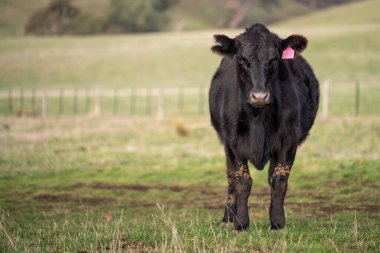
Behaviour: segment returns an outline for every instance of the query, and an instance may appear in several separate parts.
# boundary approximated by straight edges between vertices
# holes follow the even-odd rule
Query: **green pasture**
[[[362,1],[272,26],[273,30],[284,37],[294,33],[305,34],[309,39],[309,46],[304,53],[316,72],[322,87],[325,80],[330,80],[330,117],[324,118],[319,115],[307,141],[300,146],[290,179],[286,202],[287,227],[284,231],[270,232],[268,212],[270,194],[267,183],[267,167],[262,172],[250,167],[253,180],[253,186],[249,203],[251,224],[249,232],[234,234],[231,227],[220,228],[219,224],[226,199],[226,183],[224,152],[210,123],[207,111],[207,96],[201,101],[198,92],[184,95],[182,102],[178,100],[178,87],[203,87],[205,96],[212,75],[221,59],[208,50],[213,45],[212,34],[223,33],[233,36],[242,31],[201,31],[136,35],[50,38],[22,37],[8,37],[0,40],[0,252],[380,252],[380,119],[378,115],[380,68],[380,26],[378,14],[379,1]],[[36,97],[34,114],[30,94],[34,88],[39,95],[46,90],[64,90],[67,95],[76,89],[83,94],[74,102],[72,95],[65,96],[61,115],[59,111],[59,96],[49,96],[46,117],[40,117],[42,99],[40,95]],[[165,118],[156,118],[158,98],[128,93],[133,86],[144,90],[174,87],[174,91],[164,97]],[[102,115],[93,114],[94,96],[87,101],[84,95],[86,90],[93,92],[97,87],[111,93],[101,99]],[[356,81],[360,81],[360,116],[353,116],[355,111]],[[119,98],[115,115],[113,90],[127,90],[127,95]],[[12,112],[9,111],[8,90],[12,91]],[[22,88],[25,97],[21,106],[20,92]]]
[[[201,31],[136,35],[69,37],[8,37],[0,40],[0,89],[15,88],[67,88],[109,87],[113,88],[157,86],[208,86],[212,75],[220,61],[220,57],[211,53],[210,48],[213,44],[213,33],[224,33],[233,37],[243,30],[227,30],[225,31]],[[304,34],[309,40],[309,45],[304,54],[313,67],[320,81],[329,79],[335,82],[353,82],[357,80],[364,82],[379,82],[380,54],[378,43],[380,39],[380,23],[377,11],[380,7],[379,1],[364,1],[304,17],[269,27],[283,37],[296,33]],[[346,22],[347,17],[355,17],[354,22]],[[344,90],[344,86],[336,89]],[[332,20],[333,13],[337,13]]]
[[[102,251],[119,252],[123,250],[150,251],[192,251],[244,252],[301,251],[336,252],[359,251],[376,252],[380,249],[379,152],[379,118],[336,118],[323,121],[318,120],[307,142],[300,147],[298,157],[291,176],[286,204],[288,226],[286,230],[278,232],[269,232],[268,209],[270,195],[267,185],[267,171],[250,170],[254,181],[250,201],[250,216],[252,223],[249,232],[238,235],[232,234],[232,228],[219,228],[226,193],[225,164],[222,148],[206,116],[183,119],[169,118],[161,121],[144,117],[68,117],[28,118],[2,117],[0,154],[0,192],[1,220],[0,247],[2,252],[44,251],[71,252],[91,252]],[[185,129],[185,135],[178,135],[178,128]]]
[[[212,31],[115,36],[110,37],[100,36],[86,37],[44,38],[25,37],[6,38],[0,41],[0,60],[1,70],[0,88],[4,89],[9,88],[74,87],[80,88],[95,87],[106,87],[189,86],[208,85],[211,78],[210,73],[214,72],[220,60],[219,56],[212,54],[209,49],[213,44],[213,33],[226,33],[232,37],[243,31]],[[334,81],[376,81],[380,78],[378,71],[380,64],[378,41],[380,36],[380,24],[375,23],[370,25],[356,26],[326,26],[327,34],[320,31],[324,28],[310,26],[307,30],[295,27],[286,29],[273,27],[272,29],[285,37],[294,33],[304,33],[309,39],[309,45],[304,54],[311,64],[320,80],[330,79]]]

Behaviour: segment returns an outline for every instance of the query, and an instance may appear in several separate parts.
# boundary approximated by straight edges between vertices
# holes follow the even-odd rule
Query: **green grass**
[[[0,41],[0,76],[0,88],[18,87],[30,88],[49,87],[75,87],[82,88],[89,87],[180,86],[208,85],[212,74],[220,61],[220,57],[213,55],[209,49],[213,44],[212,35],[216,33],[226,33],[232,37],[241,31],[205,31],[201,32],[168,33],[141,35],[132,35],[105,37],[100,36],[88,37],[48,38],[10,38]],[[320,27],[310,27],[306,30],[301,28],[284,29],[273,27],[274,31],[285,37],[293,33],[303,33],[310,39],[309,45],[304,54],[311,64],[320,80],[330,79],[334,81],[352,82],[358,80],[369,81],[373,82],[379,80],[379,69],[380,50],[376,43],[379,39],[380,24],[356,27],[344,26],[338,26],[327,34],[323,34]]]
[[[342,26],[353,26],[370,23],[374,24],[378,24],[380,22],[380,18],[378,14],[377,9],[379,5],[378,1],[374,0],[366,0],[364,1],[353,2],[342,6],[338,6],[332,7],[326,10],[321,10],[312,14],[301,17],[294,18],[286,22],[282,22],[280,26],[288,27],[290,26],[299,27],[303,27],[316,26],[316,25],[332,27],[339,25]]]
[[[307,140],[299,149],[297,159],[291,174],[286,202],[287,229],[277,232],[269,232],[268,208],[270,195],[267,184],[267,171],[251,170],[253,185],[250,201],[251,229],[246,233],[234,235],[231,228],[219,228],[226,192],[225,163],[223,150],[207,116],[201,115],[191,105],[197,103],[197,96],[185,101],[183,118],[175,118],[177,99],[169,96],[165,99],[169,117],[162,120],[143,116],[130,116],[130,99],[120,100],[118,117],[112,116],[112,102],[110,98],[102,100],[105,110],[104,116],[68,116],[73,109],[73,100],[65,99],[64,116],[54,117],[58,111],[58,98],[49,98],[48,117],[28,117],[0,116],[0,252],[120,252],[147,251],[180,252],[380,252],[380,117],[371,115],[378,114],[376,104],[380,96],[378,87],[380,60],[378,42],[380,29],[374,10],[379,7],[378,1],[364,1],[358,5],[346,6],[271,27],[284,37],[293,33],[303,33],[310,39],[309,47],[304,54],[313,66],[320,80],[331,79],[330,112],[334,116],[324,120],[319,117]],[[117,36],[48,38],[7,38],[0,41],[0,89],[6,92],[12,87],[15,95],[22,87],[26,95],[33,88],[39,90],[64,88],[68,90],[101,87],[105,89],[137,87],[181,87],[199,85],[206,88],[221,58],[210,53],[213,33],[225,32],[231,36],[240,32],[235,30]],[[354,114],[355,79],[361,81],[362,117],[343,116]],[[342,22],[322,23],[336,11],[339,21],[355,14],[355,24]],[[0,113],[7,113],[7,97],[0,97]],[[146,110],[144,100],[138,99],[135,110],[143,114]],[[85,102],[82,97],[78,102],[80,113],[84,113],[83,108]],[[14,109],[20,108],[19,99],[15,96]],[[186,135],[178,136],[178,128],[185,129]],[[30,110],[30,100],[25,98],[25,107]],[[41,107],[39,98],[36,102],[37,109]]]
[[[115,251],[132,248],[165,251],[215,250],[228,252],[236,250],[246,252],[254,250],[268,252],[280,250],[329,252],[355,250],[373,252],[379,251],[380,222],[379,169],[380,118],[337,118],[324,121],[318,120],[308,141],[301,147],[290,180],[286,207],[288,226],[284,232],[268,232],[268,207],[269,195],[265,171],[251,170],[254,184],[250,200],[252,225],[249,232],[239,235],[232,234],[232,228],[220,228],[219,224],[225,199],[226,185],[223,151],[207,117],[184,118],[180,121],[189,133],[186,137],[176,135],[175,126],[179,122],[174,117],[159,121],[148,118],[78,117],[51,118],[39,119],[3,117],[0,135],[0,198],[2,231],[0,235],[2,252],[25,251],[71,251],[87,250],[91,252],[109,247]]]
[[[211,35],[199,33],[171,34],[157,34],[103,37],[50,38],[10,38],[2,41],[0,48],[1,56],[0,65],[2,66],[0,87],[4,88],[9,87],[94,87],[98,86],[107,87],[174,86],[183,85],[205,85],[206,71],[210,74],[216,66],[217,57],[212,55],[207,48],[207,41],[212,42]]]

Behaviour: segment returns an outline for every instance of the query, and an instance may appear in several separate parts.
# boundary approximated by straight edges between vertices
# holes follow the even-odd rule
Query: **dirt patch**
[[[118,202],[115,199],[103,197],[83,197],[75,196],[68,194],[62,194],[54,195],[46,194],[43,194],[39,195],[35,195],[34,200],[47,202],[52,203],[68,202],[72,202],[81,203],[87,205],[91,205],[96,206],[94,205],[110,204],[114,204]]]
[[[135,200],[125,203],[126,206],[131,207],[154,207],[156,206],[156,202],[152,202],[138,201]]]
[[[150,186],[138,184],[128,184],[130,185],[124,184],[111,184],[98,182],[94,182],[90,187],[96,189],[100,189],[113,190],[117,189],[132,190],[143,192],[145,192],[149,191],[152,187]]]
[[[380,212],[380,205],[360,205],[356,206],[342,205],[328,205],[325,201],[321,201],[317,198],[312,200],[316,202],[299,202],[291,201],[285,203],[285,207],[293,212],[297,214],[305,215],[311,217],[324,217],[332,215],[341,212],[364,211],[372,213],[376,213]],[[172,201],[170,201],[159,203],[162,205],[166,205],[174,207],[183,208],[199,208],[213,210],[220,210],[222,211],[225,206],[225,200],[223,197],[203,196],[205,195],[195,198]],[[248,206],[252,210],[265,210],[267,213],[269,206],[269,199],[262,201],[258,200],[257,197],[254,200],[251,195],[251,199]],[[136,202],[134,206],[139,206],[141,203]],[[150,206],[154,206],[153,204]]]
[[[115,190],[129,190],[141,192],[147,192],[156,190],[161,191],[167,191],[175,193],[180,193],[182,197],[180,200],[159,200],[159,204],[179,208],[198,208],[214,210],[221,210],[224,208],[226,199],[226,187],[222,186],[206,185],[194,185],[190,186],[168,185],[122,184],[115,184],[99,182],[87,185],[83,183],[79,183],[72,185],[72,189],[84,187],[89,187],[94,189]],[[285,206],[293,212],[312,217],[319,217],[328,216],[339,212],[354,211],[380,212],[380,205],[359,205],[355,206],[349,205],[337,205],[336,203],[329,205],[330,196],[322,195],[307,191],[294,191],[287,195]],[[117,201],[111,198],[101,198],[79,197],[71,195],[39,195],[34,199],[50,202],[63,202],[67,201],[78,202],[89,205],[96,205],[117,203]],[[252,189],[249,205],[250,209],[256,209],[267,210],[269,206],[270,196],[270,192],[268,188],[261,187]],[[141,201],[137,199],[131,201],[120,203],[125,206],[132,207],[155,207],[158,200],[147,201]],[[309,202],[298,202],[297,200],[308,195]]]
[[[71,187],[69,188],[74,189],[79,189],[84,187],[87,185],[84,183],[78,183],[71,185]]]
[[[380,212],[380,206],[376,205],[360,205],[356,206],[344,205],[327,205],[323,202],[302,203],[292,202],[286,202],[285,206],[293,211],[297,213],[301,213],[305,214],[310,217],[322,217],[329,216],[333,214],[341,212],[364,211],[374,213]]]
[[[115,190],[119,189],[126,190],[132,190],[136,191],[145,192],[152,190],[164,190],[174,192],[182,192],[190,189],[195,187],[185,187],[176,185],[172,186],[158,185],[154,185],[134,184],[115,184],[99,182],[96,182],[89,186],[95,189],[104,189]]]
[[[181,192],[185,190],[187,188],[180,186],[168,186],[166,187],[159,187],[159,189],[167,190],[175,192]]]

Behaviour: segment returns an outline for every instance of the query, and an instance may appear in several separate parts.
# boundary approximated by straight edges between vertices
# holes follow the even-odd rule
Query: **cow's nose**
[[[267,104],[268,104],[269,100],[269,92],[251,92],[250,95],[250,101],[253,106],[257,106],[258,107],[263,106]]]

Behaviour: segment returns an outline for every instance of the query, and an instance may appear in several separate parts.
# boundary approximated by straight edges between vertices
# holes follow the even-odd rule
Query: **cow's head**
[[[295,57],[307,47],[307,39],[299,35],[292,35],[283,40],[273,33],[271,33],[263,24],[255,24],[249,28],[243,33],[233,39],[223,35],[216,35],[214,36],[218,45],[212,46],[212,51],[224,56],[230,57],[237,63],[238,76],[243,90],[246,95],[247,102],[254,107],[261,107],[271,103],[271,91],[274,84],[273,80],[278,77],[278,65],[282,58],[283,51],[287,49],[291,51],[294,49]]]

